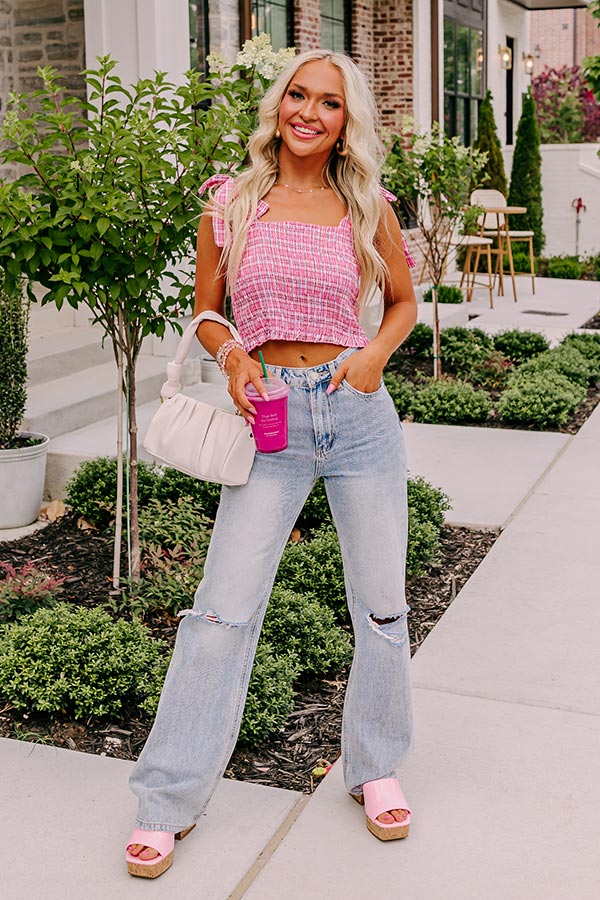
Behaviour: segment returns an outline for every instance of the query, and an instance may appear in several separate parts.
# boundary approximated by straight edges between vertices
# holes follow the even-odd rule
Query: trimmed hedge
[[[415,421],[427,423],[464,424],[483,422],[488,418],[493,405],[491,400],[485,391],[475,389],[468,383],[463,381],[437,380],[432,380],[423,387],[417,390],[410,410]]]

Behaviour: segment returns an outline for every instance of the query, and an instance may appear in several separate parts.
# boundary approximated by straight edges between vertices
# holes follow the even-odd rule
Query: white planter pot
[[[41,442],[32,446],[0,450],[0,529],[16,528],[28,525],[37,520],[43,496],[49,438],[44,435],[24,432],[23,437],[41,438]]]
[[[215,359],[205,352],[200,356],[201,364],[201,379],[203,383],[218,383],[222,384],[225,380],[223,375]]]

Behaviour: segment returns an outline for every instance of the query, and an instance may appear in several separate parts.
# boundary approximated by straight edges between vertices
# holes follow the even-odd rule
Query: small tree
[[[106,57],[99,59],[99,69],[86,71],[90,103],[66,96],[56,72],[49,67],[38,70],[44,86],[32,94],[11,96],[1,135],[5,143],[0,152],[0,162],[15,162],[28,171],[13,182],[0,186],[0,266],[4,266],[9,291],[24,275],[33,300],[32,282],[39,282],[45,290],[42,302],[86,304],[111,340],[128,413],[129,443],[131,574],[137,580],[140,566],[137,489],[136,365],[144,337],[163,334],[168,321],[191,304],[193,285],[187,262],[193,250],[200,209],[198,185],[218,168],[235,168],[244,159],[246,140],[255,123],[257,102],[273,74],[289,57],[291,51],[273,53],[264,34],[245,44],[243,61],[228,69],[213,56],[214,71],[206,81],[198,72],[188,72],[183,86],[170,85],[163,72],[127,88],[113,73],[116,62]],[[164,296],[163,281],[167,277],[173,284],[172,296]],[[115,555],[117,560],[120,542],[117,529]]]
[[[533,244],[535,254],[539,256],[544,246],[542,194],[540,140],[534,100],[530,90],[523,98],[523,107],[518,126],[512,165],[510,190],[508,200],[509,205],[527,207],[527,213],[519,217],[519,229],[534,231]]]
[[[471,184],[476,183],[487,159],[487,154],[462,145],[458,137],[450,138],[444,134],[438,123],[434,123],[430,133],[412,135],[410,148],[406,152],[389,154],[385,169],[389,186],[400,190],[410,207],[423,239],[427,269],[433,288],[433,333],[434,379],[442,376],[438,306],[438,289],[442,282],[456,231],[467,231],[469,224],[481,212],[479,208],[469,207]],[[402,148],[402,141],[391,145]]]
[[[10,449],[17,446],[18,429],[24,413],[26,400],[27,364],[26,365],[28,326],[28,302],[24,299],[19,282],[7,288],[4,283],[4,276],[0,271],[0,449]]]
[[[592,57],[586,57],[583,61],[583,69],[587,84],[594,95],[596,100],[600,102],[600,55]],[[600,28],[600,0],[594,0],[588,6],[588,10],[591,14],[598,22]]]
[[[541,74],[532,79],[531,85],[536,108],[541,143],[565,143],[596,142],[600,136],[600,103],[596,100],[580,66],[564,66],[560,68],[546,67]]]
[[[508,187],[500,141],[498,137],[493,108],[491,91],[489,89],[480,107],[478,121],[478,135],[474,145],[476,149],[487,154],[487,162],[483,173],[488,176],[485,182],[485,188],[499,190],[506,198],[508,191]]]

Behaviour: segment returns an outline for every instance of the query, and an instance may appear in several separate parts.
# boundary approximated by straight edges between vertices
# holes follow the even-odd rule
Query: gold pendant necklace
[[[329,185],[321,186],[309,189],[298,189],[286,183],[279,182],[275,182],[275,184],[291,190],[299,194],[308,193],[312,193],[318,191],[323,191],[331,188]]]

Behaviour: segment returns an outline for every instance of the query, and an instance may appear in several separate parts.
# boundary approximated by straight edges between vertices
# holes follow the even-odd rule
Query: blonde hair
[[[226,237],[221,259],[221,271],[225,272],[229,293],[234,285],[247,239],[248,229],[255,217],[259,199],[266,195],[277,178],[280,140],[275,137],[280,105],[290,83],[300,68],[313,61],[327,60],[339,70],[344,84],[346,119],[344,127],[344,145],[348,152],[348,156],[340,156],[334,148],[323,172],[324,179],[348,208],[353,234],[354,248],[361,272],[361,283],[358,301],[360,306],[369,296],[375,284],[383,288],[387,268],[374,243],[381,214],[380,170],[385,156],[375,128],[377,115],[374,100],[366,79],[352,60],[346,54],[324,50],[311,50],[300,54],[290,61],[261,101],[258,112],[259,124],[249,141],[250,166],[236,177],[234,188],[224,206],[213,198],[213,214],[223,218]]]

